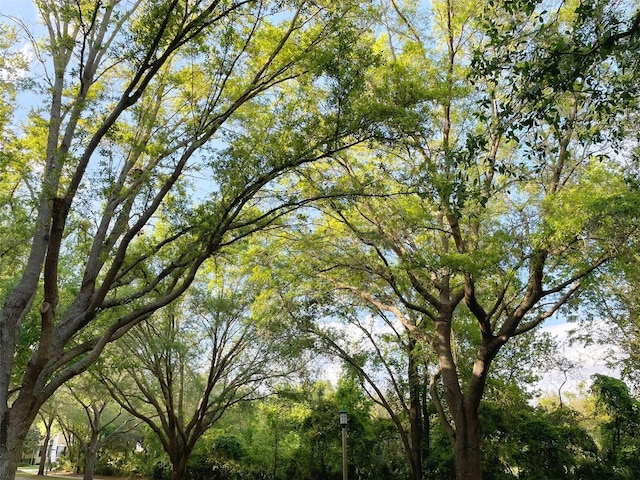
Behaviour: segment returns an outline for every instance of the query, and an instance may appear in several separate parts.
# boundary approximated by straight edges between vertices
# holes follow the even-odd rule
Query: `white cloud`
[[[544,375],[538,385],[539,389],[546,394],[558,395],[558,390],[561,389],[562,393],[573,392],[578,392],[582,383],[589,387],[592,374],[599,373],[619,378],[620,372],[607,366],[607,361],[616,349],[615,345],[592,344],[586,346],[579,342],[569,343],[570,331],[576,329],[576,324],[561,323],[543,327],[541,330],[550,334],[554,337],[560,346],[559,351],[564,358],[570,363],[571,368],[566,368],[568,364],[556,366]],[[594,328],[598,328],[597,323]],[[563,360],[559,357],[558,361]],[[602,327],[604,328],[604,321]]]
[[[14,82],[25,77],[27,70],[22,68],[0,69],[0,80],[7,82]],[[31,44],[24,44],[14,55],[19,58],[28,65],[32,63],[35,58],[35,52]]]
[[[570,331],[576,329],[576,324],[564,322],[545,326],[540,331],[548,333],[557,340],[561,357],[556,359],[559,364],[543,375],[537,387],[545,396],[557,396],[560,388],[563,395],[570,392],[579,393],[581,386],[588,387],[592,381],[591,376],[598,373],[620,378],[620,372],[607,366],[607,361],[616,349],[615,345],[608,345],[594,344],[586,346],[579,342],[569,343]],[[321,360],[317,359],[321,378],[330,382],[335,386],[341,373],[341,362],[326,357]],[[342,330],[345,339],[367,342],[361,331],[351,324],[346,327],[337,321],[326,325],[328,327]],[[378,324],[374,330],[389,333],[387,325]],[[594,328],[598,330],[607,328],[603,321],[601,325],[595,324]],[[563,364],[563,358],[568,361]],[[569,364],[572,368],[566,368]]]

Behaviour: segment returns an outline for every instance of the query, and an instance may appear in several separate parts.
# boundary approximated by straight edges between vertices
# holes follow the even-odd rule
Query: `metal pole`
[[[342,428],[342,460],[343,480],[347,480],[348,475],[347,468],[347,459],[346,436],[346,430],[348,423],[348,413],[346,409],[342,408],[339,413],[339,422]]]
[[[342,425],[342,458],[343,462],[342,466],[343,470],[343,480],[348,480],[347,464],[347,460],[346,437],[346,425]]]

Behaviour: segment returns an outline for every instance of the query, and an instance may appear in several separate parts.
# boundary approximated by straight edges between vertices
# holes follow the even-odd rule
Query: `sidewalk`
[[[45,476],[41,477],[37,477],[37,471],[32,473],[28,471],[23,471],[22,469],[18,469],[16,475],[16,480],[32,480],[35,478],[39,478],[44,479],[49,478],[54,479],[65,478],[69,478],[67,477],[60,476],[53,474],[49,474]],[[77,478],[82,478],[81,476]]]
[[[71,479],[69,478],[78,479],[83,479],[82,475],[61,474],[57,473],[51,472],[44,476],[38,477],[37,473],[37,469],[30,469],[18,468],[16,476],[16,480],[33,480],[34,478],[47,479]]]
[[[50,472],[45,476],[37,476],[37,469],[32,469],[18,468],[16,476],[16,480],[31,480],[38,479],[45,480],[47,479],[82,480],[83,476],[82,474],[71,474],[54,472]],[[128,477],[111,477],[99,475],[94,475],[93,480],[128,480]]]

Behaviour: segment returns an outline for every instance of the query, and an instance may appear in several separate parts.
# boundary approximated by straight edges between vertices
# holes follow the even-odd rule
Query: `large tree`
[[[284,191],[268,192],[264,188],[291,169],[326,157],[372,135],[362,78],[373,58],[358,40],[367,39],[354,26],[355,8],[347,2],[176,0],[55,0],[34,0],[47,37],[34,40],[33,47],[41,64],[35,68],[31,94],[34,106],[24,121],[2,119],[2,142],[14,142],[3,150],[2,161],[16,172],[12,195],[2,195],[3,203],[12,208],[30,209],[30,223],[2,217],[2,228],[18,247],[10,258],[2,256],[0,328],[0,480],[13,479],[25,436],[41,405],[66,381],[82,372],[98,358],[105,347],[186,291],[203,262],[228,244],[268,224],[281,209],[303,200]],[[262,126],[261,149],[227,149],[255,122]]]
[[[301,359],[287,330],[271,329],[269,318],[260,318],[252,314],[252,305],[257,293],[245,279],[218,265],[210,274],[209,287],[202,284],[183,301],[157,312],[155,316],[131,330],[113,349],[118,353],[106,356],[102,379],[116,401],[128,412],[147,424],[157,437],[172,463],[172,480],[183,479],[192,452],[198,441],[222,416],[232,405],[268,395],[270,383],[288,376],[300,367]]]
[[[395,318],[418,341],[430,347],[438,360],[431,397],[455,453],[456,479],[482,479],[479,411],[492,365],[507,343],[531,331],[564,308],[568,312],[607,264],[628,247],[637,233],[633,191],[625,181],[618,163],[600,155],[612,150],[624,132],[626,109],[617,109],[615,125],[598,91],[618,79],[618,68],[590,57],[583,67],[560,78],[540,63],[572,27],[583,41],[580,9],[575,5],[561,4],[552,14],[526,2],[511,2],[486,9],[494,23],[469,32],[481,17],[473,5],[434,1],[434,13],[445,40],[442,50],[433,51],[420,41],[409,41],[393,52],[398,70],[411,80],[405,95],[423,96],[423,131],[407,142],[343,155],[342,171],[317,169],[308,179],[309,188],[323,191],[329,185],[360,192],[361,196],[319,203],[311,233],[301,231],[302,253],[316,259],[317,282],[301,296],[295,288],[284,287],[299,318],[310,321],[344,314],[336,307],[346,295]],[[636,16],[626,24],[616,24],[621,41],[630,37],[623,28],[634,29]],[[595,52],[610,28],[589,37]],[[475,73],[469,70],[472,40],[478,49]],[[564,53],[579,56],[578,40]],[[510,15],[510,22],[496,26],[498,15]],[[474,352],[471,356],[459,356],[459,345]],[[528,44],[526,62],[519,49]]]

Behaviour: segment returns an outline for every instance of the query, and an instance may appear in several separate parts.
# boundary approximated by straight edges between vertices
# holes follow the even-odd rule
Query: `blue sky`
[[[36,11],[33,2],[29,0],[0,0],[0,14],[17,17],[26,22],[29,27],[36,25]]]

